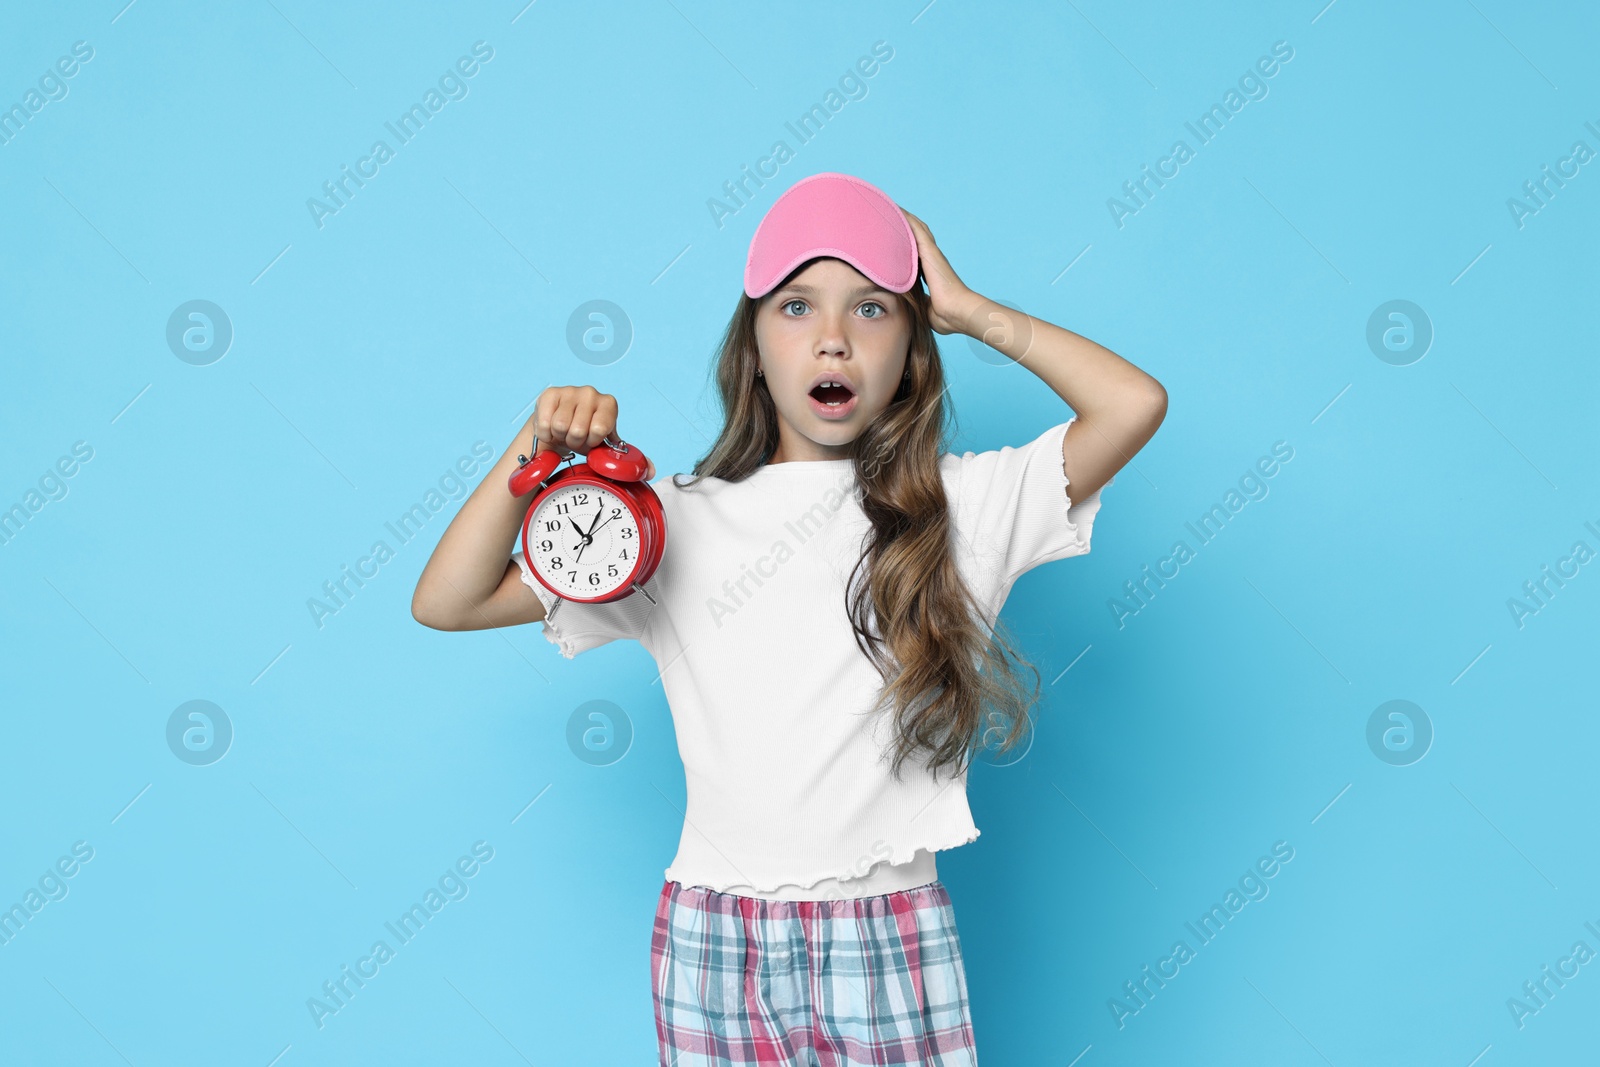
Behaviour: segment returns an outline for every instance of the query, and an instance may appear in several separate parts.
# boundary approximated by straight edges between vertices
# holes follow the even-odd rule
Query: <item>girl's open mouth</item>
[[[848,416],[857,404],[857,395],[847,386],[840,382],[828,381],[819,384],[808,394],[813,411],[820,417],[827,419],[840,419]]]

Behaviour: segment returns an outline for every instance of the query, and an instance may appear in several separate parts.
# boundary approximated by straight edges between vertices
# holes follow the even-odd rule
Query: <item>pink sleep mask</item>
[[[814,257],[825,256],[840,258],[887,291],[904,294],[916,283],[919,263],[915,236],[907,218],[884,192],[862,179],[840,173],[826,172],[803,178],[779,196],[759,224],[750,244],[744,281],[745,293],[756,300],[776,288],[793,270]]]

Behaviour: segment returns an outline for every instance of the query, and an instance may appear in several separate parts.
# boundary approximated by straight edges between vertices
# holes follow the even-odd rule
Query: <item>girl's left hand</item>
[[[937,333],[946,334],[966,331],[967,321],[973,311],[986,301],[962,282],[938,247],[928,226],[913,214],[901,207],[912,228],[917,244],[921,270],[927,284],[931,307],[930,312],[931,326]]]

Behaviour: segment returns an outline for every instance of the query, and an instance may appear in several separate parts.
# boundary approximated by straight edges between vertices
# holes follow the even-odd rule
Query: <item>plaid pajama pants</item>
[[[881,1065],[977,1066],[962,955],[950,896],[941,881],[889,894],[832,901],[779,901],[728,894],[667,880],[659,897],[652,944],[653,990],[662,1067],[873,1067]]]

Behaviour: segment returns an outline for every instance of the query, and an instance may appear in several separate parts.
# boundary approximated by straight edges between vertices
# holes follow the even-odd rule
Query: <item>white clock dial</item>
[[[554,589],[580,600],[604,596],[623,586],[637,566],[641,545],[640,530],[630,507],[615,493],[590,485],[559,486],[538,504],[527,532],[528,562]]]

